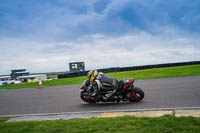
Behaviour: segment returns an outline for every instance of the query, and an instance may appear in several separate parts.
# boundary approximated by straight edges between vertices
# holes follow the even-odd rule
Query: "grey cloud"
[[[0,61],[1,70],[0,74],[4,74],[8,73],[10,69],[21,68],[26,68],[32,72],[64,71],[68,70],[68,63],[74,61],[85,61],[86,65],[86,69],[90,69],[110,67],[120,67],[161,63],[174,62],[179,61],[183,61],[200,60],[200,44],[200,39],[192,35],[186,35],[179,32],[175,30],[177,35],[168,38],[166,33],[164,37],[163,35],[153,35],[143,31],[139,31],[125,35],[121,36],[108,36],[101,34],[95,34],[87,35],[77,40],[71,41],[70,40],[61,42],[44,42],[28,40],[20,40],[12,38],[8,39],[0,40],[0,44],[5,44],[1,47],[0,51],[4,56],[0,56],[1,62]],[[172,31],[167,33],[169,37],[174,30],[169,30]],[[18,45],[10,45],[13,43],[20,44]]]

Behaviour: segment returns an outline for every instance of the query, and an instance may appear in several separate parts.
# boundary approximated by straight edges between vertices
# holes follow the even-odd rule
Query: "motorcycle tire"
[[[144,92],[141,88],[137,87],[133,87],[127,95],[128,96],[128,100],[132,102],[137,102],[141,101],[144,97]]]
[[[96,102],[94,98],[87,98],[83,96],[81,96],[81,99],[85,102],[92,104],[96,103]]]

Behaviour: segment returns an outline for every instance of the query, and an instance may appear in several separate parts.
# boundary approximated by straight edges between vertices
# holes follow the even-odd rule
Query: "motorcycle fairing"
[[[127,79],[123,79],[121,80],[124,84],[123,88],[126,88],[134,83],[135,79],[131,78]]]

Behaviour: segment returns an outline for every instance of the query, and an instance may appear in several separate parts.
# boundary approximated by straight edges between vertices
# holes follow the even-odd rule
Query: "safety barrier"
[[[148,65],[139,66],[127,67],[121,67],[123,68],[117,67],[111,68],[99,69],[97,70],[105,73],[112,72],[120,72],[125,71],[140,70],[146,69],[157,68],[171,67],[180,66],[193,65],[200,64],[200,61],[193,61],[189,62],[185,62],[171,63],[160,64]],[[58,75],[58,78],[68,78],[82,76],[86,76],[88,72],[89,71],[85,71],[83,72],[67,73]]]

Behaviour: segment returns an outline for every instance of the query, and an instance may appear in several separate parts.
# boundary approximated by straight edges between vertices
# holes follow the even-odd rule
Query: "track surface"
[[[154,79],[135,81],[135,85],[143,89],[145,93],[145,97],[142,102],[136,103],[120,103],[116,104],[110,103],[97,105],[84,103],[79,97],[79,85],[66,86],[52,87],[42,88],[44,89],[31,88],[11,90],[0,90],[0,115],[6,115],[29,114],[51,113],[66,112],[73,112],[92,111],[125,110],[140,109],[163,108],[186,107],[200,107],[200,76],[193,77],[168,78],[162,79]]]

